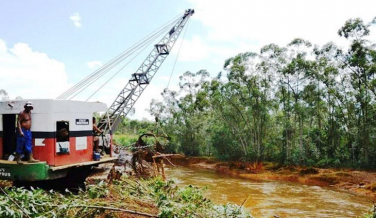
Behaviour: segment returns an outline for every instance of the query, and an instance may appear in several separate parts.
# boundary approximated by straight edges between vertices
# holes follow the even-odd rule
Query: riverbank
[[[259,163],[259,164],[240,162],[223,162],[210,158],[193,157],[191,158],[174,158],[173,162],[179,165],[199,168],[213,170],[217,172],[252,180],[273,180],[294,182],[302,184],[333,187],[349,191],[352,193],[364,195],[368,196],[372,198],[376,198],[376,172],[347,169],[320,168],[295,166],[279,166],[273,163]]]

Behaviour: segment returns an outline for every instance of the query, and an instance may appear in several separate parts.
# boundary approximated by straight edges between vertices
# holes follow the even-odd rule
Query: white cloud
[[[228,42],[219,44],[213,43],[203,37],[198,35],[194,35],[191,39],[184,39],[181,49],[179,54],[178,61],[193,62],[205,60],[216,64],[223,65],[223,58],[228,58],[234,55],[242,52],[246,52],[258,48],[253,44],[240,41],[241,42]],[[174,48],[172,51],[173,55],[177,55],[178,49]],[[180,46],[181,40],[180,38],[176,44],[176,47]]]
[[[90,69],[96,69],[104,65],[103,64],[101,61],[90,61],[92,62],[88,62],[87,65]]]
[[[79,28],[82,26],[81,22],[81,18],[79,14],[80,13],[75,13],[73,14],[69,17],[73,22],[76,27]]]
[[[175,47],[181,47],[179,55],[179,61],[195,61],[204,59],[208,58],[210,53],[208,45],[204,42],[201,36],[195,35],[190,40],[186,39],[183,40],[183,44],[181,44],[183,39],[179,39],[176,43]],[[174,54],[176,52],[177,54],[178,50],[177,48],[172,50]]]
[[[191,18],[201,22],[205,30],[201,36],[203,40],[191,40],[192,45],[189,46],[203,48],[203,54],[201,54],[201,49],[195,51],[198,57],[216,56],[219,61],[232,56],[240,52],[249,51],[258,52],[261,47],[270,43],[275,43],[281,46],[284,46],[295,38],[301,38],[309,40],[314,44],[323,44],[332,41],[340,45],[347,45],[346,40],[341,38],[337,35],[337,31],[348,19],[359,17],[368,23],[375,15],[376,1],[358,0],[355,7],[354,1],[346,0],[330,0],[332,1],[320,0],[313,1],[305,0],[291,0],[287,1],[265,0],[258,0],[254,1],[244,0],[236,0],[232,1],[224,0],[189,0],[196,12]]]
[[[5,89],[13,100],[16,96],[20,96],[23,98],[55,98],[70,86],[67,83],[67,75],[64,63],[58,61],[50,58],[47,54],[33,51],[28,44],[22,43],[16,43],[13,47],[8,49],[4,41],[0,40],[0,89]]]

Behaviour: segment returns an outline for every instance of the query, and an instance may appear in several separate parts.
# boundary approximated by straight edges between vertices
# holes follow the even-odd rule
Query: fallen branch
[[[160,158],[160,157],[168,161],[171,165],[175,167],[175,166],[167,157],[175,156],[184,157],[184,155],[178,154],[162,154],[158,152],[157,153],[157,154],[153,156],[152,157],[154,161],[156,158]]]
[[[248,200],[250,196],[249,194],[248,196],[243,202],[241,205],[242,208],[244,205]]]
[[[176,167],[167,157],[163,157],[163,159],[167,160],[172,166]]]
[[[13,202],[21,211],[25,216],[31,218],[25,210],[15,201],[8,195],[4,189],[0,187],[1,191],[7,196],[9,200]]]
[[[184,155],[178,154],[157,154],[159,155],[154,155],[153,158],[163,157],[167,157],[176,156],[184,157]]]

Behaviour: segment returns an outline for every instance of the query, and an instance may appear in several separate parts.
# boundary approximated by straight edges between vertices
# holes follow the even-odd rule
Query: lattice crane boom
[[[182,31],[188,20],[194,13],[194,9],[188,9],[180,19],[176,23],[170,31],[156,44],[151,52],[137,70],[126,85],[121,91],[112,104],[101,121],[98,126],[106,131],[106,133],[113,133],[119,125],[121,121],[121,117],[127,115],[150,82],[170,52]]]

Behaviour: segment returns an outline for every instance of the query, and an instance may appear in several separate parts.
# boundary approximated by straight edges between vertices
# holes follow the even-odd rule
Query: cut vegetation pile
[[[239,206],[229,204],[221,206],[215,205],[208,199],[203,196],[201,190],[192,186],[188,186],[184,188],[180,188],[172,181],[166,182],[159,178],[143,180],[138,180],[131,178],[122,178],[121,180],[113,181],[110,185],[102,181],[92,181],[92,184],[88,184],[86,191],[81,190],[77,193],[72,193],[67,190],[64,194],[53,191],[47,191],[40,189],[9,188],[3,188],[0,198],[0,217],[110,217],[251,217]]]

